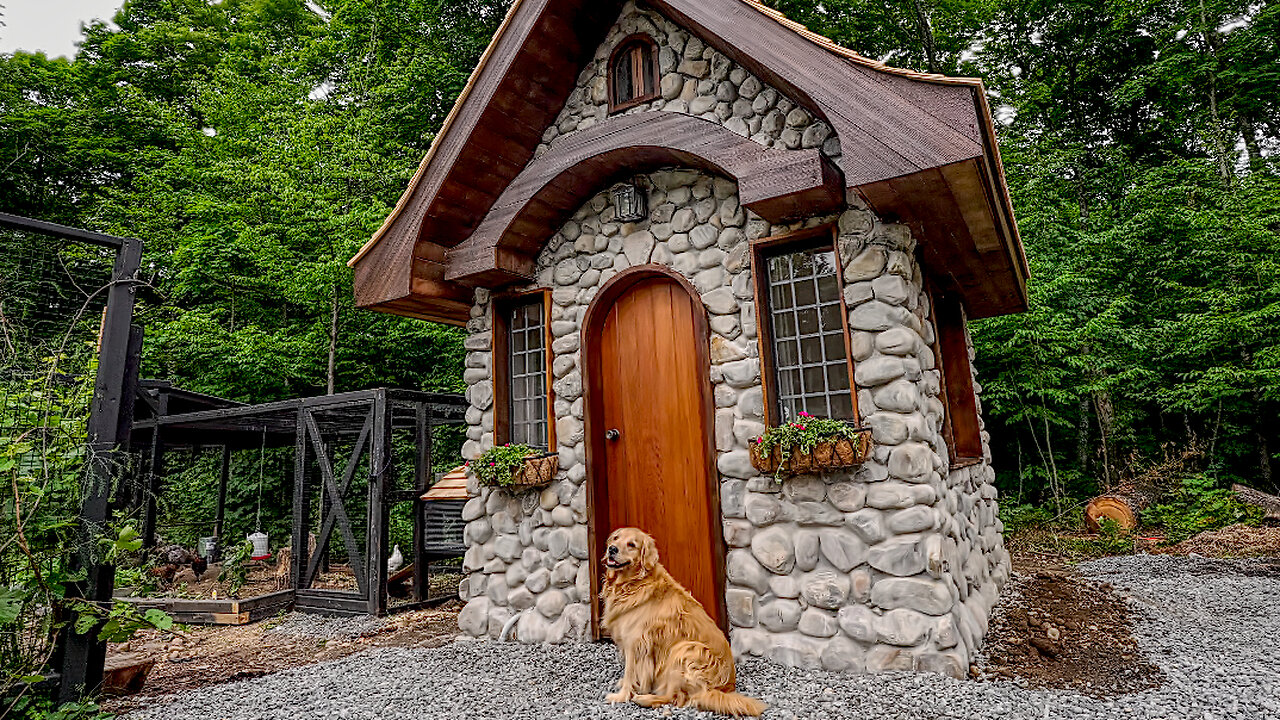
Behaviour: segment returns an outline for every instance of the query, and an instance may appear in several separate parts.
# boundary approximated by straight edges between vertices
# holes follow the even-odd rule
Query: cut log
[[[1280,498],[1239,484],[1232,484],[1232,491],[1241,502],[1261,508],[1265,511],[1265,519],[1280,520]]]
[[[107,695],[117,696],[132,695],[141,692],[147,677],[155,664],[155,659],[146,658],[138,653],[115,656],[108,659],[105,664],[102,692]]]
[[[1121,530],[1130,531],[1137,528],[1139,507],[1135,507],[1135,501],[1119,495],[1105,495],[1092,499],[1085,508],[1085,519],[1087,528],[1092,532],[1099,532],[1103,519],[1109,519],[1115,522]]]

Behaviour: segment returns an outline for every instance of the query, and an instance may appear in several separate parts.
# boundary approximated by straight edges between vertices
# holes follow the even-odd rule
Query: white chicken
[[[393,551],[387,562],[387,569],[388,575],[394,574],[397,571],[403,567],[404,559],[398,544],[393,547]]]

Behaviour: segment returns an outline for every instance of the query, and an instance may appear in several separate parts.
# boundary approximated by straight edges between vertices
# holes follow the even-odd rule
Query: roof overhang
[[[628,114],[603,123],[628,134],[636,153],[626,158],[622,137],[609,143],[596,128],[567,136],[534,163],[533,152],[572,91],[581,70],[608,33],[623,4],[617,0],[516,0],[398,205],[381,228],[352,261],[358,306],[460,325],[470,317],[471,285],[497,286],[528,277],[538,248],[583,198],[585,183],[567,181],[579,175],[599,186],[618,173],[663,164],[690,164],[737,178],[745,204],[767,218],[789,215],[750,197],[753,169],[724,160],[735,152],[716,124],[671,113]],[[815,202],[814,212],[832,195],[831,182],[860,193],[879,215],[913,226],[930,272],[946,290],[960,294],[973,319],[1026,309],[1026,265],[1005,183],[982,82],[893,69],[857,56],[750,0],[651,0],[650,5],[791,97],[832,126],[843,147],[838,165],[796,157],[794,165],[821,169],[822,177],[780,198],[780,205]],[[710,140],[712,146],[683,147],[671,130],[678,123],[680,132]],[[755,145],[750,152],[765,157],[774,152]],[[788,165],[780,159],[769,159],[775,168]]]

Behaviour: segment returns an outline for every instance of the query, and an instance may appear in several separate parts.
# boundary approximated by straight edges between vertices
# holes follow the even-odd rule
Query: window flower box
[[[550,484],[558,470],[558,454],[544,451],[525,445],[506,444],[487,450],[474,460],[467,463],[468,468],[482,484],[499,487],[514,488],[529,488],[540,487]]]
[[[796,421],[769,429],[751,444],[750,455],[752,465],[762,472],[770,474],[780,481],[783,477],[800,474],[820,473],[855,466],[865,461],[870,453],[870,430],[857,428],[842,421],[818,418],[802,412]]]

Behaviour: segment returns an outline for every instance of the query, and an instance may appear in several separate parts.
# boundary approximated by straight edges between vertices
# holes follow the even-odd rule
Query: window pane
[[[793,288],[795,295],[795,302],[797,306],[814,306],[817,302],[816,289],[812,279],[806,279],[801,281],[796,282]]]
[[[614,103],[620,104],[634,97],[631,80],[631,63],[630,52],[624,50],[616,55],[615,64],[613,70],[614,94]]]
[[[642,44],[638,47],[641,60],[640,64],[641,80],[645,95],[649,95],[654,93],[656,89],[653,85],[654,81],[654,74],[652,71],[653,56],[652,49],[648,44]]]
[[[801,335],[812,335],[816,334],[820,331],[818,314],[815,309],[811,308],[797,311],[798,328]]]
[[[820,367],[824,360],[822,343],[821,338],[813,336],[803,338],[800,342],[801,356],[801,363],[806,366],[812,365],[816,365]]]
[[[780,419],[794,418],[799,411],[847,419],[853,415],[839,284],[834,254],[828,247],[782,254],[768,258],[765,264],[769,306],[767,312],[774,340],[773,354],[777,391],[776,403]]]
[[[545,327],[543,302],[539,298],[513,308],[510,318],[510,331],[508,335],[510,375],[507,382],[510,389],[509,415],[511,442],[543,447],[547,446],[546,409],[546,358],[544,346]]]

